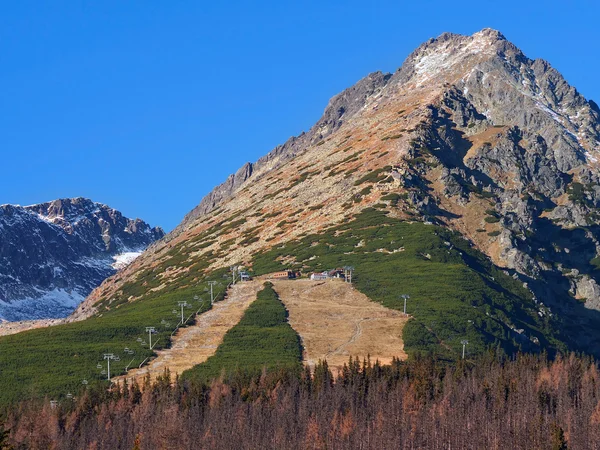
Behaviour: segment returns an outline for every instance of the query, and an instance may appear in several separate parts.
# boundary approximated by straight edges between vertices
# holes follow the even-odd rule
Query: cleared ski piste
[[[378,359],[382,364],[389,364],[393,357],[406,359],[402,337],[402,330],[408,319],[400,312],[383,307],[355,289],[349,284],[339,280],[315,281],[305,279],[291,280],[270,279],[267,275],[250,282],[240,282],[229,289],[225,300],[215,303],[212,309],[198,316],[195,325],[179,329],[172,339],[172,348],[157,351],[157,356],[140,369],[130,370],[127,375],[114,378],[115,382],[134,379],[140,382],[149,375],[152,381],[169,369],[172,377],[205,361],[214,354],[227,332],[238,323],[248,307],[256,298],[257,293],[262,289],[264,281],[270,281],[289,313],[289,323],[300,336],[303,348],[303,363],[313,368],[319,360],[327,360],[331,370],[336,374],[348,360],[350,356],[362,359],[370,356],[372,364]]]
[[[148,374],[152,380],[164,374],[165,368],[169,370],[172,377],[205,361],[214,354],[228,330],[237,324],[250,304],[256,299],[257,292],[263,288],[263,281],[248,282],[238,283],[230,288],[225,299],[214,304],[211,310],[197,316],[195,325],[179,329],[172,339],[172,348],[157,351],[157,356],[142,368],[131,370],[125,375],[112,379],[116,382],[135,379],[140,383]]]
[[[362,359],[370,356],[372,364],[378,359],[382,364],[390,364],[393,357],[406,359],[402,337],[402,330],[408,319],[403,313],[386,308],[378,303],[372,301],[349,284],[339,280],[314,281],[305,279],[291,280],[283,280],[271,279],[275,290],[289,312],[289,323],[301,337],[304,351],[303,362],[312,368],[320,360],[326,360],[334,374],[347,362],[350,356]]]

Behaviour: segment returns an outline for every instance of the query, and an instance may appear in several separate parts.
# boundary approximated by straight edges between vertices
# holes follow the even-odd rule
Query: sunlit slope
[[[287,311],[268,281],[258,294],[256,299],[248,308],[238,324],[228,331],[214,355],[205,362],[183,373],[182,378],[187,379],[193,379],[207,382],[222,375],[227,377],[233,375],[258,375],[264,370],[278,370],[283,369],[297,372],[301,371],[302,349],[300,343],[300,337],[287,321]]]
[[[402,312],[385,307],[378,303],[372,301],[349,283],[341,279],[334,279],[317,281],[308,279],[293,280],[271,279],[274,288],[289,313],[288,321],[301,337],[303,349],[303,363],[313,369],[321,361],[327,361],[328,367],[336,374],[349,362],[350,357],[357,358],[362,361],[370,358],[372,362],[378,361],[382,364],[391,364],[394,358],[402,360],[407,357],[402,339],[403,329],[410,316],[405,316]]]
[[[111,376],[123,374],[126,367],[136,367],[153,354],[149,347],[149,337],[145,327],[155,327],[157,333],[152,335],[154,351],[170,346],[170,336],[180,321],[180,302],[186,302],[190,305],[184,307],[184,317],[190,324],[195,312],[202,313],[210,308],[210,301],[204,289],[206,284],[182,288],[175,287],[159,294],[147,293],[144,301],[125,304],[105,311],[99,315],[80,322],[33,330],[0,338],[0,404],[32,397],[64,398],[68,393],[78,393],[84,379],[91,385],[105,382],[107,365],[103,357],[106,352],[119,357],[119,361],[111,360]],[[214,273],[212,279],[220,283],[215,291],[218,299],[222,299],[227,280],[222,279],[223,271]]]
[[[546,313],[543,307],[537,304],[522,284],[495,267],[481,253],[474,249],[459,235],[437,226],[389,218],[384,203],[378,208],[367,209],[355,219],[322,233],[315,234],[278,246],[255,257],[253,267],[257,274],[269,273],[285,267],[307,271],[319,271],[349,265],[355,268],[353,279],[356,288],[373,300],[393,309],[402,310],[404,304],[401,294],[410,295],[407,311],[412,317],[403,329],[404,349],[409,355],[418,352],[432,352],[450,360],[458,358],[462,349],[461,340],[468,340],[468,354],[477,354],[491,348],[504,350],[509,354],[520,351],[556,350],[566,348],[557,320]]]

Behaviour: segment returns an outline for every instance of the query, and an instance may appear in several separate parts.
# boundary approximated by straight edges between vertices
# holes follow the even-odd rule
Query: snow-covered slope
[[[142,220],[125,218],[119,211],[83,198],[57,200],[46,203],[24,207],[11,205],[0,205],[0,319],[13,321],[33,319],[63,317],[72,312],[88,293],[105,279],[130,262],[150,244],[164,236],[161,228],[152,228]]]

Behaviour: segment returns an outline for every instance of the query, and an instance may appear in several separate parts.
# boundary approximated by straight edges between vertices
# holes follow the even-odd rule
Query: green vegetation
[[[567,190],[568,195],[570,200],[576,203],[583,204],[583,205],[591,203],[587,197],[589,191],[593,188],[594,184],[584,184],[577,182],[572,182],[569,186]]]
[[[247,246],[260,240],[260,237],[258,236],[250,236],[240,241],[238,245],[241,247]]]
[[[400,134],[392,135],[381,138],[382,141],[398,139],[404,135],[401,132]]]
[[[391,171],[391,166],[386,166],[369,172],[354,183],[355,186],[359,186],[359,185],[367,182],[376,183],[385,179],[387,176],[386,172]]]
[[[405,349],[410,355],[419,352],[431,352],[442,358],[455,359],[460,353],[462,339],[468,339],[470,352],[481,353],[490,348],[499,348],[510,354],[520,350],[534,351],[544,348],[551,352],[565,347],[557,331],[558,327],[554,318],[541,318],[530,294],[519,282],[492,265],[486,257],[474,249],[459,235],[440,227],[405,222],[387,217],[387,211],[367,208],[351,222],[332,228],[320,234],[310,235],[298,241],[290,242],[255,256],[253,268],[258,275],[283,269],[280,259],[286,260],[286,266],[306,272],[351,265],[356,268],[354,279],[356,287],[372,299],[390,308],[402,310],[403,304],[400,294],[409,294],[408,312],[414,317],[404,328]],[[539,340],[539,347],[524,335]],[[525,330],[523,334],[514,333],[513,328]],[[365,243],[358,252],[357,246],[360,241]],[[295,260],[295,264],[288,264],[289,258]]]
[[[228,331],[224,337],[222,344],[218,347],[216,353],[205,362],[183,373],[181,378],[203,381],[207,381],[222,374],[246,373],[249,377],[258,374],[265,368],[269,370],[278,369],[291,369],[300,372],[301,368],[302,351],[299,337],[287,321],[287,311],[272,288],[272,284],[266,282],[264,289],[258,293],[257,298],[248,308],[239,323]]]
[[[380,200],[385,201],[390,201],[390,205],[394,207],[396,207],[401,199],[407,199],[409,194],[405,193],[400,194],[396,193],[390,193],[383,196],[382,196]]]
[[[316,171],[312,171],[312,172],[308,171],[300,173],[298,177],[294,179],[290,185],[285,189],[284,190],[293,188],[294,187],[302,183],[311,177],[319,173],[321,171],[317,170]]]
[[[354,173],[358,171],[359,167],[353,167],[355,168],[348,169],[348,170],[344,172],[344,178],[347,178]]]
[[[267,219],[270,218],[276,217],[282,214],[282,211],[275,211],[264,215],[263,218]]]
[[[78,322],[46,328],[36,329],[0,338],[0,405],[27,398],[48,396],[52,398],[63,398],[68,392],[77,393],[84,378],[92,385],[106,382],[101,370],[106,369],[103,353],[113,353],[120,357],[120,361],[111,362],[111,376],[123,374],[126,366],[136,367],[153,354],[148,345],[142,346],[138,339],[148,342],[147,326],[154,326],[158,333],[153,335],[153,350],[167,348],[170,344],[170,337],[180,320],[179,300],[188,302],[192,306],[184,308],[184,317],[191,317],[187,324],[193,324],[195,312],[202,313],[210,309],[208,294],[204,291],[205,283],[185,288],[179,283],[175,283],[158,292],[150,292],[143,285],[134,289],[146,292],[144,297],[134,302],[110,305],[110,309],[105,308],[101,315]],[[224,269],[211,274],[210,279],[218,280],[221,285],[215,292],[219,301],[223,299],[226,282]],[[133,356],[124,352],[126,347],[134,351]],[[97,369],[99,363],[104,369]],[[173,314],[173,310],[177,310],[178,314]]]
[[[372,190],[372,186],[368,186],[364,188],[359,192],[360,197],[361,196],[365,196],[369,194]]]
[[[262,198],[265,200],[273,198],[289,189],[288,187],[284,187],[277,190],[272,193],[266,195]]]
[[[494,196],[496,195],[492,192],[487,191],[480,189],[482,188],[478,188],[474,191],[476,195],[482,198],[489,199],[496,197]]]
[[[154,350],[168,347],[170,335],[180,320],[172,313],[173,309],[179,310],[177,301],[186,301],[192,304],[192,308],[183,308],[186,318],[196,312],[202,313],[210,308],[209,299],[199,302],[193,300],[194,295],[205,293],[196,288],[174,292],[147,300],[134,302],[84,321],[42,329],[38,329],[0,338],[0,404],[31,397],[51,396],[55,398],[64,397],[68,392],[77,393],[84,378],[91,384],[99,382],[105,378],[96,366],[101,363],[106,370],[103,353],[113,353],[122,359],[111,363],[111,376],[123,374],[126,366],[135,367],[154,353],[147,346],[142,346],[136,339],[148,340],[147,326],[154,326],[158,332],[153,337]],[[126,347],[134,351],[133,356],[123,352]]]
[[[583,184],[577,182],[573,182],[568,188],[569,200],[577,202],[581,202],[585,199],[584,195],[585,193]]]
[[[484,219],[485,222],[490,223],[497,223],[501,220],[497,217],[493,216],[486,216]]]

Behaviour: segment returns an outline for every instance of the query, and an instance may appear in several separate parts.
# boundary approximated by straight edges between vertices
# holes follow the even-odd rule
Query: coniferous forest
[[[301,373],[287,369],[265,371],[261,374],[232,373],[208,384],[193,380],[179,380],[171,384],[167,374],[153,383],[135,384],[111,389],[91,388],[84,390],[71,401],[64,400],[54,407],[47,400],[25,402],[5,413],[2,419],[1,448],[24,449],[148,449],[229,448],[250,449],[264,448],[291,449],[418,449],[594,449],[600,441],[600,372],[594,360],[572,354],[549,361],[544,355],[522,355],[509,359],[488,354],[474,362],[461,362],[451,365],[424,356],[386,366],[368,361],[351,360],[335,378],[325,363],[319,363],[312,375],[308,369]]]

